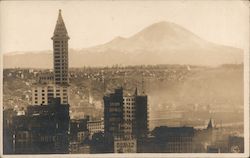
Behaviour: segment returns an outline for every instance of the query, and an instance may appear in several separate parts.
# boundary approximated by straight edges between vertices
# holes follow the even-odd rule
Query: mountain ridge
[[[103,44],[78,50],[72,49],[69,50],[69,63],[70,67],[97,66],[102,66],[118,64],[125,65],[169,64],[178,64],[199,65],[214,66],[224,64],[239,63],[243,63],[243,50],[233,47],[216,44],[205,40],[188,30],[177,24],[169,22],[162,21],[153,24],[147,27],[127,38],[119,36],[108,42]],[[31,51],[29,52],[23,52],[23,54],[4,54],[4,68],[21,67],[52,68],[53,61],[52,56],[52,51],[40,51],[37,53]],[[33,64],[28,61],[33,61]]]

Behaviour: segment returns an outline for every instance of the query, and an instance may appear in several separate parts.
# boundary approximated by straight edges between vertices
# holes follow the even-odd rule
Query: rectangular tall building
[[[123,99],[123,110],[124,108],[123,112],[124,120],[123,126],[124,126],[123,132],[124,130],[124,137],[131,138],[129,137],[134,136],[135,130],[134,132],[135,128],[136,118],[135,119],[136,106],[135,101],[136,99],[134,95],[132,96],[124,96]]]
[[[135,106],[136,104],[135,117],[136,122],[135,125],[135,134],[137,138],[140,138],[147,137],[148,131],[148,111],[147,95],[136,95],[135,98]]]
[[[59,10],[59,13],[56,25],[54,32],[54,34],[52,38],[53,42],[53,50],[54,68],[54,78],[55,84],[63,85],[67,85],[69,81],[68,74],[68,42],[69,38],[66,27],[63,20],[61,13],[61,10]]]
[[[32,90],[32,105],[46,105],[51,103],[51,99],[57,97],[61,98],[61,104],[68,104],[69,102],[69,87],[68,66],[68,43],[69,37],[61,14],[61,10],[59,10],[59,13],[57,21],[52,39],[53,41],[53,54],[54,72],[52,73],[46,73],[40,74],[38,79],[38,83],[33,85]]]
[[[121,88],[117,88],[119,89],[115,89],[115,93],[112,93],[106,96],[104,96],[104,130],[105,136],[109,137],[110,136],[112,137],[121,135],[121,126],[123,122],[123,89]]]
[[[110,95],[104,97],[104,125],[105,133],[113,136],[114,137],[118,136],[119,137],[123,139],[127,139],[147,137],[148,131],[148,111],[147,96],[145,95],[138,95],[136,90],[134,95],[126,96],[123,95],[123,90],[124,89],[120,88],[115,90],[115,93],[111,93]]]

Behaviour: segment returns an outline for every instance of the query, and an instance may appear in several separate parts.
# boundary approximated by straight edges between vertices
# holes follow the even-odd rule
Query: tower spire
[[[59,9],[58,17],[55,28],[54,33],[52,38],[53,42],[53,47],[54,71],[54,78],[55,84],[60,85],[68,85],[69,80],[68,75],[68,42],[69,38],[66,27],[63,20],[62,16],[61,9]]]
[[[135,91],[134,95],[137,96],[138,94],[137,85]]]
[[[68,35],[68,33],[66,27],[64,23],[64,21],[62,17],[62,12],[60,8],[59,10],[58,17],[55,28],[54,32],[54,36],[51,38],[60,37],[64,37],[69,38]]]
[[[213,127],[212,123],[212,119],[210,118],[207,128],[208,129],[212,129]]]

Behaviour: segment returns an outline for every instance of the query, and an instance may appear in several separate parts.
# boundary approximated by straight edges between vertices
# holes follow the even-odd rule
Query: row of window
[[[35,101],[35,104],[38,104],[38,101]],[[46,101],[42,101],[42,104],[46,103],[44,102]]]
[[[67,52],[67,47],[65,47],[61,46],[63,47],[54,47],[54,53],[58,54],[59,52],[63,52],[63,53]]]
[[[127,112],[128,114],[132,113],[135,113],[135,111],[131,111],[128,110],[124,112]]]
[[[55,79],[57,83],[59,81],[60,83],[61,78],[56,78],[57,79]],[[69,79],[65,78],[63,78],[62,79],[64,81],[67,81]],[[66,83],[67,82],[65,82],[65,83]]]
[[[91,127],[93,128],[89,128],[89,130],[102,130],[104,128],[100,127]]]
[[[35,98],[33,99],[38,100],[38,96],[39,95],[35,94]],[[43,98],[42,96],[43,101],[45,98],[45,96],[44,98],[45,94],[42,94]],[[56,96],[60,96],[60,93],[56,93]],[[63,93],[63,96],[66,96],[67,94],[68,93]],[[48,96],[52,96],[54,94],[48,94]],[[67,99],[67,97],[63,97],[63,99]]]
[[[54,76],[58,77],[61,75],[58,73],[67,74],[68,74],[66,70],[61,72],[59,71],[55,71],[55,72],[56,75]]]
[[[68,63],[68,58],[57,58],[53,61],[55,61],[55,64],[60,64],[67,65]],[[53,66],[57,66],[59,65],[55,65]]]
[[[48,89],[47,92],[54,92],[54,90],[52,89]],[[35,92],[35,96],[39,95],[37,94],[38,90],[35,90],[36,94]],[[67,92],[67,89],[63,89],[63,92]],[[56,92],[60,92],[59,88],[58,90],[57,88]],[[42,92],[45,92],[45,90],[42,90]],[[42,96],[44,96],[44,93],[42,93]]]
[[[88,124],[89,129],[90,128],[93,128],[103,126],[103,123],[93,123],[95,124],[92,123]]]
[[[135,103],[133,102],[128,102],[123,104],[130,105],[135,105]]]
[[[35,100],[38,100],[37,96],[36,98],[35,96]],[[46,97],[42,97],[42,100],[46,99],[44,98]]]
[[[124,115],[127,116],[129,118],[133,118],[135,116],[133,115]],[[127,121],[133,121],[129,119],[128,119]]]
[[[54,41],[54,43],[67,43],[67,41]]]
[[[134,101],[136,99],[132,98],[123,98],[123,101]]]
[[[128,110],[132,109],[132,110],[136,109],[133,105],[132,107],[128,106],[125,106],[125,109],[129,109]]]
[[[60,59],[68,59],[68,55],[67,52],[63,51],[63,52],[58,53],[60,52],[55,52],[54,58],[55,60]]]
[[[54,43],[54,47],[61,47],[59,46],[64,47],[68,47],[66,46],[68,45],[66,41],[65,44]],[[62,40],[62,42],[63,42],[63,41]]]
[[[60,70],[65,70],[63,69],[68,70],[68,67],[66,65],[62,65],[60,66],[55,66],[54,68],[55,70],[59,69]]]

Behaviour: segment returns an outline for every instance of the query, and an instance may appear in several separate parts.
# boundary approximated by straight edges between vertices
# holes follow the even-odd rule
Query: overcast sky
[[[61,1],[37,1],[33,2],[25,1],[1,1],[0,16],[0,45],[0,49],[2,53],[6,53],[14,51],[52,50],[52,43],[51,39],[58,14],[58,9],[62,9],[62,13],[70,38],[69,47],[76,49],[84,48],[104,43],[110,41],[116,36],[129,37],[146,27],[156,22],[163,21],[173,22],[180,25],[193,32],[202,38],[215,43],[241,48],[248,52],[249,44],[249,3],[246,1],[230,0],[220,1],[211,0],[209,1],[169,1],[120,1],[122,2],[114,1],[75,1],[71,2]]]

